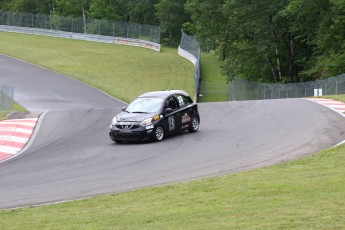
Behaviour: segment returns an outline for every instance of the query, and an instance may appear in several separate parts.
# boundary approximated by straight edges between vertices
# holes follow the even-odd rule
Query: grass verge
[[[345,102],[345,95],[343,94],[339,95],[326,95],[322,97],[325,98],[326,98],[335,100]]]
[[[11,111],[0,111],[0,120],[4,120],[5,119],[7,114],[11,112],[28,112],[27,110],[20,105],[16,103],[15,104],[14,102],[13,107]]]
[[[201,96],[199,96],[199,102],[208,102],[227,101],[228,98],[227,93],[227,85],[225,77],[221,74],[221,70],[219,66],[219,62],[217,57],[210,53],[201,53],[201,69],[202,75],[200,87],[200,92]]]
[[[5,111],[0,111],[0,120],[4,120],[6,116],[6,114],[9,112]]]
[[[345,224],[345,161],[345,146],[343,145],[300,160],[247,172],[191,182],[144,189],[127,193],[98,197],[90,199],[55,205],[8,211],[0,211],[0,229],[7,229],[342,229]]]

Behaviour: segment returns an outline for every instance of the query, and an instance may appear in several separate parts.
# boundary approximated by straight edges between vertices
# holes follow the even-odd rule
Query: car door
[[[173,96],[170,96],[170,97],[166,99],[165,105],[165,109],[170,108],[171,110],[171,112],[165,115],[167,120],[167,123],[166,130],[168,133],[172,133],[180,130],[181,128],[181,117],[176,100],[177,99]]]
[[[191,106],[192,102],[191,99],[186,97],[182,95],[176,95],[176,99],[179,109],[179,120],[180,126],[179,124],[180,130],[185,130],[189,128],[193,114],[193,109]]]

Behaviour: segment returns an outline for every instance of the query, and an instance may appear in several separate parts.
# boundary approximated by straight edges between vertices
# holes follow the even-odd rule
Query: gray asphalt
[[[15,86],[15,100],[32,112],[40,112],[56,110],[67,110],[96,108],[110,108],[125,105],[122,103],[109,96],[99,92],[100,91],[76,80],[73,80],[63,75],[33,65],[28,63],[4,56],[0,54],[0,83]]]
[[[123,103],[79,82],[41,68],[4,56],[0,56],[0,83],[16,85],[16,100],[31,111],[47,111],[40,117],[40,123],[30,147],[17,157],[0,164],[0,208],[9,208],[63,201],[89,197],[96,195],[114,193],[173,182],[191,180],[198,178],[219,175],[251,169],[294,159],[311,154],[334,145],[345,140],[345,118],[333,111],[308,100],[298,99],[215,103],[199,103],[201,118],[200,130],[196,133],[184,133],[170,137],[158,143],[116,144],[111,141],[108,136],[109,125],[113,116],[121,110]]]

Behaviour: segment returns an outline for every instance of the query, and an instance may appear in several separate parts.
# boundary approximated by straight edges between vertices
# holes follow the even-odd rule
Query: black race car
[[[170,90],[168,91],[160,91],[150,92],[143,94],[138,97],[125,108],[123,108],[121,113],[114,117],[110,126],[110,130],[109,134],[111,139],[116,142],[130,141],[149,140],[160,141],[167,135],[181,131],[187,130],[190,132],[194,132],[198,131],[200,120],[197,104],[193,102],[193,101],[187,93],[181,90]]]

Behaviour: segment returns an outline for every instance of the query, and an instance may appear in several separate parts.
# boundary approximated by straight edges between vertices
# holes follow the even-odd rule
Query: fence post
[[[306,94],[307,91],[306,86],[303,82],[302,84],[304,85],[305,89],[305,93],[304,97],[307,97],[307,92]]]
[[[126,25],[126,38],[129,38],[129,25],[127,21],[125,25]]]
[[[3,85],[0,84],[0,111],[9,111],[13,108],[14,94],[14,88],[13,86]]]
[[[113,33],[113,37],[115,37],[115,24],[116,23],[112,22],[112,26],[113,32],[112,30]]]
[[[320,96],[325,95],[326,95],[326,89],[327,85],[325,80],[324,82],[322,79],[322,83],[324,83],[324,91],[321,86],[321,89],[322,95]]]

